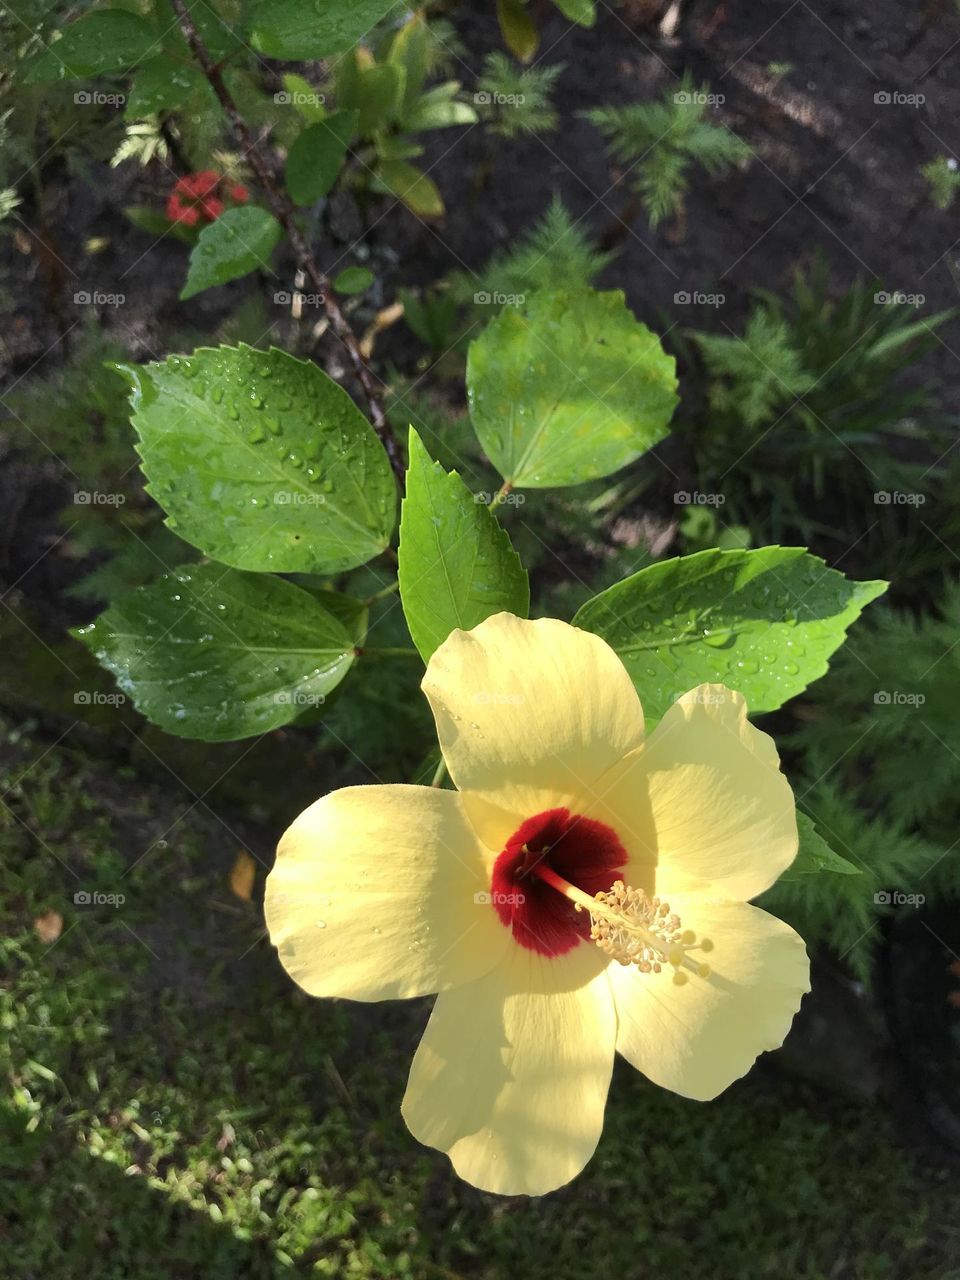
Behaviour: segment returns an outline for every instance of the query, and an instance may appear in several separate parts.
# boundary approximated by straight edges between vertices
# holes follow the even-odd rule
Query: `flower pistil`
[[[592,896],[565,880],[543,861],[534,868],[534,874],[569,899],[577,911],[587,911],[591,922],[590,939],[605,953],[623,965],[635,964],[642,973],[661,972],[665,965],[673,967],[673,982],[680,986],[688,981],[687,970],[702,978],[710,975],[710,965],[692,956],[692,952],[710,953],[714,945],[709,938],[698,938],[693,930],[683,929],[680,917],[658,897],[650,898],[643,890],[630,887],[622,880],[616,880],[608,891],[601,891]]]

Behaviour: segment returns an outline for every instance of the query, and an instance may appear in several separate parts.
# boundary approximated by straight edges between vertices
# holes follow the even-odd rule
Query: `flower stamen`
[[[712,940],[698,937],[693,930],[683,928],[680,918],[660,897],[649,898],[643,890],[632,888],[619,879],[609,889],[590,896],[558,875],[542,861],[530,870],[573,902],[577,911],[588,911],[591,922],[590,939],[606,954],[623,966],[635,964],[642,973],[660,973],[667,965],[673,968],[673,980],[678,986],[686,983],[690,972],[701,978],[709,977],[710,966],[689,954],[698,951],[705,953],[713,949]]]

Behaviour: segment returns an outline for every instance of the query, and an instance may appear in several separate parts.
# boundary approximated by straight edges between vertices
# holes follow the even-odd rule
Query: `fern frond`
[[[595,246],[582,222],[574,221],[559,198],[555,195],[548,208],[534,227],[507,251],[494,256],[481,274],[482,286],[473,281],[470,287],[471,293],[479,287],[492,294],[527,294],[540,288],[555,287],[561,282],[566,287],[591,283],[614,257],[613,253],[602,251]]]
[[[936,208],[945,211],[950,208],[960,188],[960,170],[956,159],[943,156],[939,156],[922,166],[920,172],[927,182],[930,189],[931,199]]]
[[[521,68],[502,52],[492,52],[486,57],[474,100],[493,132],[505,137],[513,137],[523,133],[546,133],[556,128],[558,117],[551,98],[555,83],[564,68],[563,62],[543,67]]]
[[[608,152],[618,163],[626,167],[633,187],[642,197],[651,225],[655,226],[666,217],[680,215],[689,181],[689,168],[696,163],[712,175],[745,162],[751,154],[747,145],[726,127],[710,123],[706,116],[712,98],[706,86],[698,88],[687,74],[678,88],[667,92],[659,101],[621,106],[601,106],[583,113],[606,138]]]
[[[831,781],[821,781],[808,791],[801,783],[796,791],[804,797],[803,805],[830,846],[860,871],[858,875],[817,874],[779,882],[763,895],[758,903],[795,926],[809,945],[826,945],[865,985],[871,981],[875,950],[882,937],[883,920],[896,909],[895,895],[931,893],[930,873],[942,853],[935,844],[903,830],[884,817],[869,817]]]
[[[693,335],[699,347],[712,382],[709,393],[711,406],[718,413],[736,413],[747,428],[755,429],[773,420],[780,409],[811,386],[812,378],[804,369],[800,355],[793,345],[790,328],[784,319],[762,305],[751,311],[743,337],[698,332]]]

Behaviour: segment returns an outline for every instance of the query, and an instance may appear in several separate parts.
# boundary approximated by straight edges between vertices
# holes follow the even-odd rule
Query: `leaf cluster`
[[[713,175],[746,163],[752,154],[749,147],[726,126],[710,122],[707,115],[713,99],[707,86],[697,87],[689,75],[684,76],[678,88],[670,90],[658,101],[617,106],[600,106],[583,113],[606,138],[609,155],[625,168],[632,187],[641,197],[651,225],[655,227],[668,217],[676,217],[683,211],[685,198],[690,186],[691,170],[698,166]]]

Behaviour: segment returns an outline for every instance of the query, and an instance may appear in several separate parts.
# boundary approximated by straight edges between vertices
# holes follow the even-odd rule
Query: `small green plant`
[[[421,341],[435,353],[444,353],[454,344],[460,308],[456,296],[448,289],[438,285],[415,293],[411,290],[405,289],[400,291],[399,297],[404,309],[403,316],[408,326]]]
[[[618,163],[624,165],[632,187],[639,195],[653,228],[669,217],[680,218],[683,213],[692,170],[698,166],[714,175],[749,161],[751,149],[726,126],[710,123],[707,114],[710,107],[721,100],[705,86],[697,88],[689,76],[684,76],[679,87],[666,93],[659,101],[621,106],[600,106],[583,113],[607,139],[607,150]]]
[[[960,751],[960,727],[955,710],[960,702],[960,586],[953,582],[942,595],[939,617],[917,618],[908,612],[882,608],[859,634],[855,649],[843,656],[831,676],[813,695],[813,706],[796,735],[796,742],[812,757],[840,760],[836,770],[849,794],[903,829],[922,831],[930,838],[952,847],[960,821],[960,798],[956,785],[956,764]],[[949,864],[956,869],[957,859],[951,854]]]
[[[939,344],[935,332],[953,313],[919,314],[922,297],[885,292],[876,281],[857,281],[838,297],[832,295],[827,265],[819,260],[808,275],[799,274],[786,299],[757,290],[742,333],[693,330],[679,344],[690,369],[701,374],[704,404],[684,427],[701,486],[712,491],[723,477],[728,500],[724,519],[749,521],[759,493],[774,517],[772,536],[782,539],[791,528],[808,536],[814,507],[828,491],[869,511],[882,490],[915,491],[933,486],[942,467],[933,465],[946,448],[946,426],[934,416],[930,388],[904,376],[913,364]],[[935,451],[917,461],[917,452],[897,445],[923,439]]]
[[[800,806],[832,848],[845,859],[854,874],[784,878],[762,896],[760,903],[798,928],[813,945],[828,948],[857,978],[869,986],[873,980],[877,951],[883,935],[882,922],[890,913],[894,894],[923,892],[931,901],[938,890],[950,891],[942,847],[890,819],[889,815],[872,813],[857,805],[832,779],[823,777],[832,762],[824,755],[810,757],[811,778],[796,783]],[[960,879],[951,865],[952,891],[956,892]]]
[[[960,172],[956,158],[941,155],[922,166],[920,171],[928,185],[931,200],[937,209],[945,211],[951,207],[960,189]]]
[[[777,884],[767,897],[770,907],[845,958],[859,978],[869,979],[883,921],[898,901],[950,899],[960,894],[960,863],[956,851],[956,833],[960,823],[960,804],[956,784],[956,763],[960,748],[956,709],[960,702],[960,660],[955,642],[960,631],[960,586],[954,583],[943,593],[940,616],[918,618],[906,611],[879,608],[813,695],[791,740],[813,785],[797,788],[805,806],[831,845],[861,871],[860,877],[834,877],[830,885],[841,897],[823,894],[815,878]]]
[[[436,41],[423,17],[416,13],[397,31],[388,33],[372,50],[360,44],[337,59],[333,81],[338,115],[343,119],[343,137],[357,139],[356,148],[359,165],[352,171],[353,184],[396,195],[415,213],[429,218],[444,214],[443,200],[433,180],[409,162],[424,150],[412,137],[416,133],[477,122],[475,109],[460,97],[460,84],[455,79],[427,87],[430,75],[440,63]],[[322,148],[330,131],[331,122],[323,116],[311,130],[317,146]],[[298,140],[305,164],[310,165],[310,156]]]
[[[520,135],[551,132],[557,127],[558,117],[550,96],[565,65],[560,62],[549,66],[527,68],[519,67],[502,52],[493,52],[487,55],[474,99],[492,131],[505,139]]]
[[[793,337],[787,316],[776,312],[772,306],[757,305],[750,312],[743,336],[696,332],[693,336],[699,347],[709,380],[709,399],[711,411],[724,419],[736,417],[750,430],[772,422],[784,405],[796,400],[813,385],[814,376],[804,369],[801,354],[793,344]]]
[[[495,305],[498,298],[515,298],[554,286],[560,280],[570,289],[592,284],[614,258],[614,252],[599,249],[591,238],[582,219],[574,220],[559,197],[555,195],[540,219],[509,248],[493,255],[478,276],[455,275],[450,280],[456,295],[464,302],[477,299],[486,304]]]

